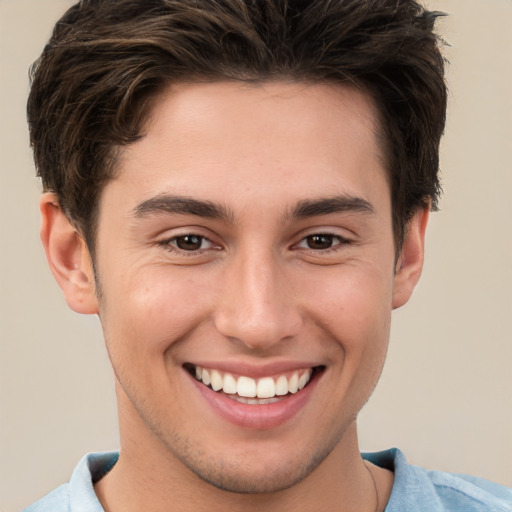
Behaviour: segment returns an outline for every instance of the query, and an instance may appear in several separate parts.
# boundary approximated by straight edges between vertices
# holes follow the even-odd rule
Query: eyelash
[[[205,236],[194,233],[184,233],[157,242],[158,245],[171,252],[178,253],[185,256],[194,256],[202,254],[211,250],[219,250],[211,240]],[[313,254],[327,254],[341,250],[346,246],[351,244],[352,240],[346,238],[338,234],[329,232],[319,232],[317,233],[312,233],[304,237],[296,244],[292,247],[300,249],[300,244],[304,243],[308,244],[308,239],[315,237],[320,237],[331,238],[332,246],[325,248],[320,248],[302,247],[307,251]],[[200,245],[207,241],[211,246],[204,249],[187,250],[173,245],[180,239],[184,239],[188,237],[199,239]],[[336,239],[338,242],[334,243]]]
[[[157,242],[157,246],[158,245],[162,247],[169,252],[173,252],[178,253],[185,256],[195,256],[206,252],[212,250],[215,245],[210,239],[202,235],[194,233],[183,233]],[[180,239],[184,239],[188,237],[193,237],[199,239],[201,246],[204,242],[208,242],[213,246],[204,249],[188,250],[172,245]]]
[[[315,249],[308,247],[304,247],[304,249],[313,254],[327,254],[338,251],[343,250],[344,247],[353,243],[353,241],[340,235],[336,233],[326,232],[315,232],[303,237],[295,247],[297,247],[302,243],[307,243],[307,240],[313,237],[324,237],[331,238],[334,245],[324,249]],[[337,240],[337,243],[334,241]]]

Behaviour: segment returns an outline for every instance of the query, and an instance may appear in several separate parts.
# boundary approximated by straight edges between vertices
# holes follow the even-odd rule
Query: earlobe
[[[392,305],[394,309],[401,307],[409,300],[416,285],[420,278],[423,266],[424,252],[425,234],[429,216],[430,206],[426,206],[417,210],[409,222],[407,228],[401,252],[397,262],[394,281],[393,300]]]
[[[39,204],[42,218],[41,231],[41,238],[51,271],[63,292],[66,300],[70,308],[79,313],[86,314],[94,314],[98,312],[98,305],[95,290],[94,274],[90,255],[86,243],[70,222],[60,207],[57,197],[51,193],[44,193]]]

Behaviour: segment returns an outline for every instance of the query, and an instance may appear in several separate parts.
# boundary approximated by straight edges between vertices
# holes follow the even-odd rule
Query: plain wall
[[[512,175],[512,67],[512,0],[431,0],[429,6],[452,14],[438,26],[451,47],[446,49],[450,95],[447,129],[442,148],[442,174],[445,193],[441,203],[442,211],[431,216],[423,278],[411,302],[395,314],[388,360],[380,385],[359,417],[362,450],[379,450],[398,445],[411,462],[427,467],[474,474],[512,486]],[[69,478],[73,468],[84,452],[115,449],[118,441],[112,377],[97,318],[78,316],[68,309],[46,265],[38,234],[40,185],[34,174],[25,119],[25,104],[28,91],[27,67],[39,54],[56,20],[72,2],[65,0],[0,0],[0,423],[0,512],[19,510]]]

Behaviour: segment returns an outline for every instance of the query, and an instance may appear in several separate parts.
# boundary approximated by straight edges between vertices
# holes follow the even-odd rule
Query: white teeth
[[[237,382],[232,375],[228,374],[225,374],[223,382],[223,389],[224,393],[231,394],[236,394],[237,392]]]
[[[213,391],[217,391],[223,388],[223,379],[221,375],[217,370],[213,370],[211,374],[211,384]]]
[[[290,393],[295,394],[299,389],[299,379],[298,374],[299,373],[295,372],[290,379],[288,385],[288,389]]]
[[[202,372],[202,380],[205,385],[209,385],[211,382],[210,374],[207,369],[203,369]]]
[[[298,388],[299,390],[303,389],[309,380],[310,378],[310,374],[306,373],[305,373],[300,376],[298,384]]]
[[[276,395],[275,389],[276,387],[273,378],[267,377],[259,380],[257,384],[257,398],[270,398]]]
[[[228,373],[224,374],[217,370],[210,370],[197,366],[195,368],[195,375],[197,379],[207,386],[211,386],[214,391],[222,391],[229,395],[233,395],[233,398],[243,403],[254,404],[265,404],[277,402],[279,397],[296,393],[305,387],[311,378],[312,374],[312,369],[308,369],[304,371],[294,371],[288,379],[286,375],[280,375],[275,381],[273,377],[264,377],[256,380],[250,377],[245,376],[241,376],[236,379],[233,375]]]
[[[240,376],[237,382],[237,392],[239,396],[246,397],[255,397],[257,392],[256,381],[250,377]]]
[[[278,378],[276,383],[275,388],[276,395],[281,396],[288,394],[288,382],[287,377],[283,375]]]

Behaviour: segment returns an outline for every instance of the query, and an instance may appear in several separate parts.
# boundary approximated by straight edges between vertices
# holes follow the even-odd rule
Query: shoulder
[[[110,452],[108,453],[95,453],[89,454],[83,457],[74,470],[69,483],[62,485],[38,501],[26,508],[23,512],[78,512],[82,511],[93,512],[104,512],[98,500],[94,491],[94,483],[101,479],[105,474],[109,472],[116,463],[119,456],[118,452]]]
[[[377,465],[392,470],[395,475],[393,488],[386,512],[399,512],[411,510],[418,512],[483,512],[512,512],[512,490],[503,486],[478,478],[465,475],[454,474],[438,471],[430,471],[407,463],[404,455],[396,448],[388,451],[369,454],[364,454],[364,458]]]
[[[23,510],[23,512],[69,512],[69,484],[64,484],[59,487],[44,497]]]
[[[466,475],[462,475],[447,473],[439,471],[427,471],[423,470],[427,479],[431,482],[436,495],[442,503],[447,505],[447,510],[466,510],[469,512],[480,512],[492,510],[498,512],[512,512],[512,490],[505,487],[483,479]]]

